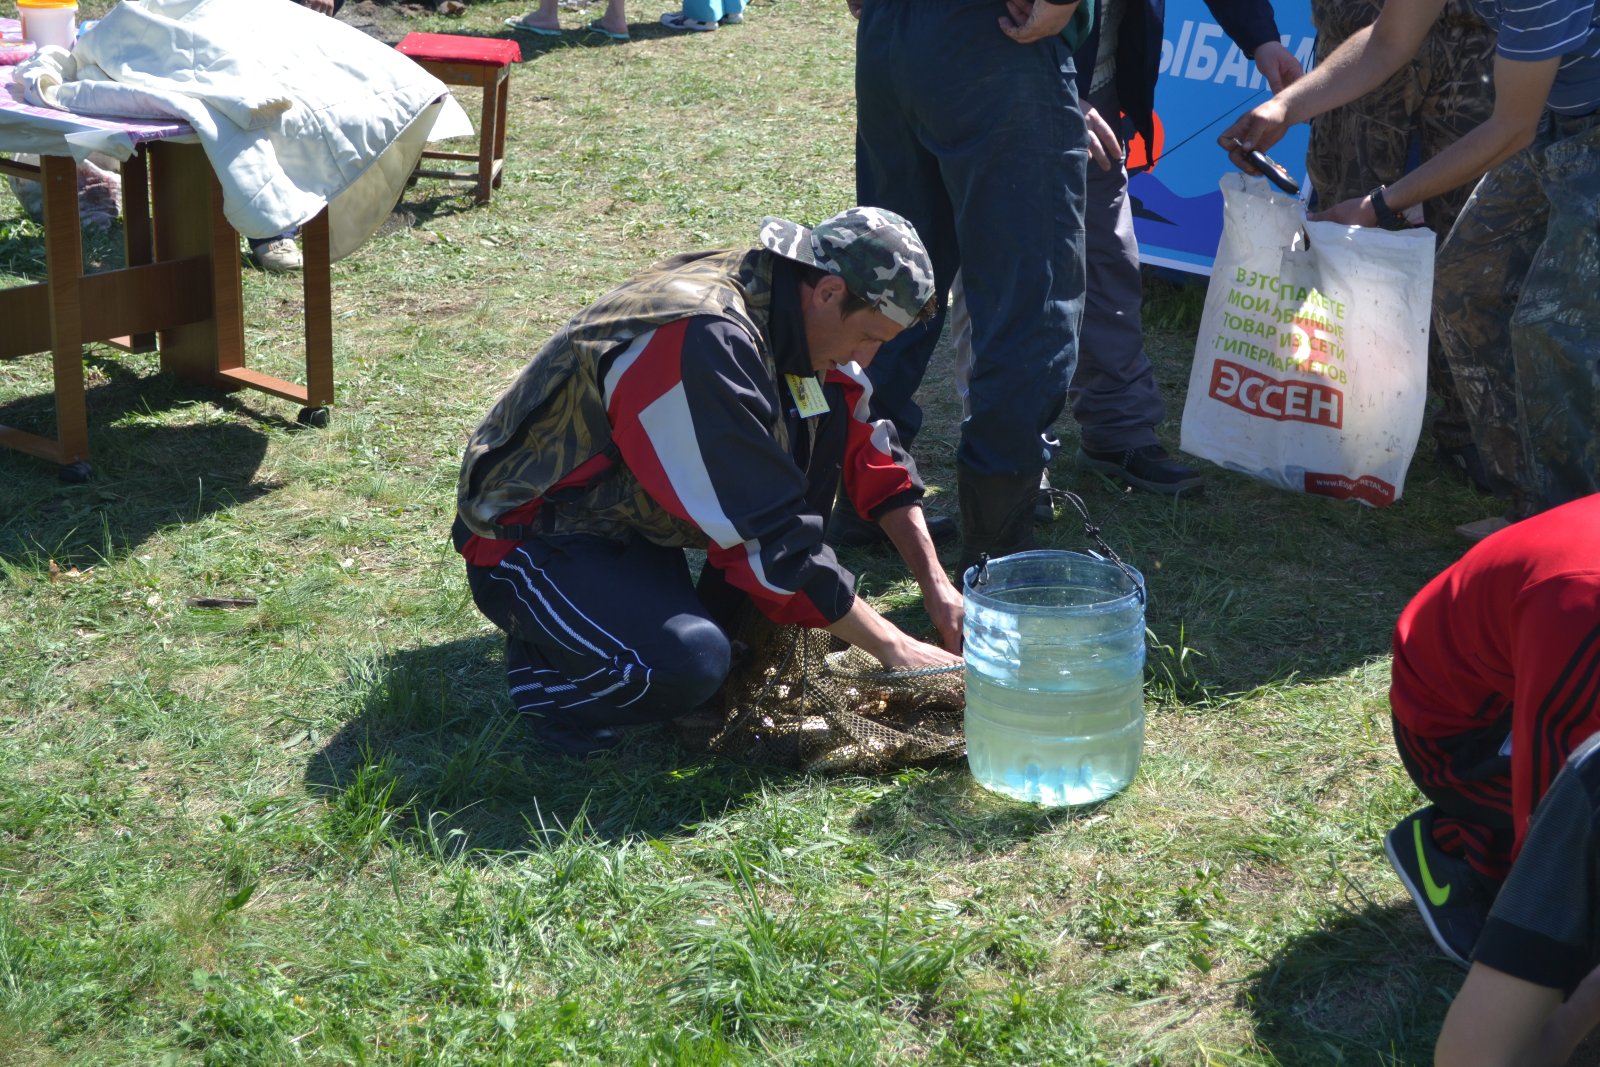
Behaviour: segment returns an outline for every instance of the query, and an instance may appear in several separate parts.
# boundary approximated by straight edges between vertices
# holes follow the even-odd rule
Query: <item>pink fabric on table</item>
[[[397,51],[414,59],[471,63],[495,66],[502,66],[523,60],[518,42],[503,39],[411,32],[396,47]]]

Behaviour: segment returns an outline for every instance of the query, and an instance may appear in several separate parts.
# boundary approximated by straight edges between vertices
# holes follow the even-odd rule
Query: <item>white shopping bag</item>
[[[1401,497],[1403,478],[1420,436],[1426,398],[1426,370],[1435,237],[1428,229],[1398,232],[1306,220],[1301,202],[1270,187],[1265,179],[1230,173],[1220,181],[1225,203],[1224,230],[1209,285],[1182,422],[1182,450],[1287,489],[1387,506]]]

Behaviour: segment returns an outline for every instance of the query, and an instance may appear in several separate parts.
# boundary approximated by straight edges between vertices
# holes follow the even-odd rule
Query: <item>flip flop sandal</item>
[[[614,41],[629,41],[631,36],[626,32],[619,33],[605,28],[598,19],[590,22],[587,26],[588,31],[602,36]]]
[[[554,29],[530,25],[517,18],[506,18],[502,20],[504,25],[518,31],[541,36],[562,36],[564,31],[558,28]]]

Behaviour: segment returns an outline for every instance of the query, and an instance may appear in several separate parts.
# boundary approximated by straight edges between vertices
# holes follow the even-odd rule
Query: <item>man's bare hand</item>
[[[961,657],[938,647],[909,637],[904,638],[891,644],[876,654],[883,666],[892,670],[908,670],[935,667],[961,666]]]
[[[1304,69],[1296,58],[1280,41],[1270,41],[1259,46],[1255,52],[1255,64],[1274,94],[1292,84],[1304,74]]]
[[[864,0],[846,0],[848,10],[853,17],[859,20],[861,16]]]
[[[961,594],[949,580],[931,581],[923,585],[923,601],[925,610],[940,635],[942,647],[953,653],[958,653],[962,650],[964,611],[964,602]],[[942,572],[939,577],[944,578]]]
[[[334,16],[334,4],[333,0],[304,0],[304,6],[310,10],[326,16]]]
[[[1122,162],[1123,156],[1123,146],[1115,131],[1097,110],[1090,106],[1085,106],[1084,114],[1089,133],[1088,144],[1091,159],[1103,171],[1110,171],[1114,164]]]
[[[1078,7],[1077,3],[1059,5],[1048,3],[1043,0],[1007,0],[1008,15],[1000,16],[999,23],[1001,31],[1018,43],[1028,44],[1058,34],[1067,26]]]
[[[1238,119],[1218,137],[1218,145],[1227,151],[1233,163],[1249,174],[1261,173],[1249,161],[1247,153],[1253,149],[1266,151],[1282,139],[1289,126],[1284,105],[1275,96]]]

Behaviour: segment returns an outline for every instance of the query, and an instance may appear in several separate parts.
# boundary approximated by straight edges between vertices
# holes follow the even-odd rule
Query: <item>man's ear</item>
[[[814,289],[814,299],[821,306],[826,306],[842,296],[846,290],[845,282],[839,276],[830,274],[821,278],[817,283]]]

